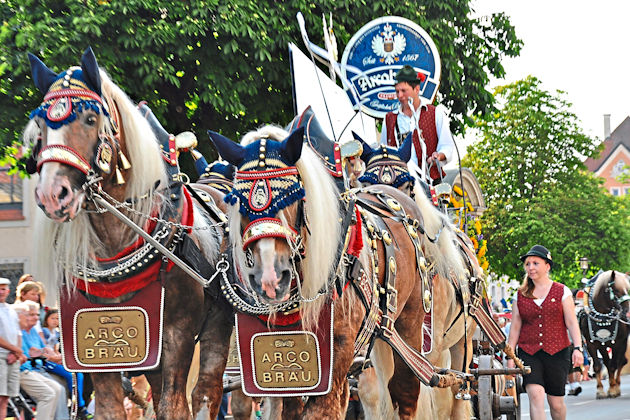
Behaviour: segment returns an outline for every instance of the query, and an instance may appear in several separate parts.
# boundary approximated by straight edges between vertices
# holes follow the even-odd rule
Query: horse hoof
[[[607,394],[602,392],[597,392],[596,397],[596,399],[604,399],[608,398]]]

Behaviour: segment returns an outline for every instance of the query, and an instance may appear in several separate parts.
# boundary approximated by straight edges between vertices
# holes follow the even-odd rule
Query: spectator
[[[39,304],[40,300],[40,295],[41,289],[38,283],[34,281],[24,281],[17,286],[15,303],[19,303],[27,301],[31,301]],[[38,309],[38,322],[33,326],[43,340],[44,340],[43,330],[40,322],[41,316]]]
[[[30,355],[36,357],[45,357],[46,359],[43,364],[43,368],[49,373],[59,376],[65,379],[68,390],[73,391],[73,385],[72,374],[61,365],[62,361],[62,357],[60,353],[54,349],[46,346],[42,340],[31,331],[30,335],[24,334],[24,340],[29,341],[30,347]],[[84,377],[82,373],[76,373],[77,387],[77,401],[79,412],[79,418],[84,417],[87,415],[83,393],[83,385]],[[32,309],[36,309],[37,304],[33,302],[27,302]]]
[[[64,387],[46,374],[42,360],[31,358],[30,360],[22,364],[20,370],[20,387],[32,398],[36,401],[37,420],[65,420],[69,419],[66,394]],[[18,315],[22,336],[22,350],[26,356],[42,356],[37,352],[30,354],[32,341],[41,340],[34,327],[38,319],[36,302],[21,302],[13,306]]]
[[[20,372],[20,363],[27,361],[21,348],[21,335],[17,313],[5,302],[10,293],[10,280],[5,278],[0,278],[0,420],[5,418],[9,398],[17,396],[19,392]]]
[[[42,328],[44,336],[46,346],[51,348],[54,350],[59,351],[58,345],[60,337],[59,324],[59,315],[57,309],[48,309],[45,316],[42,324]]]
[[[33,281],[35,281],[33,276],[31,274],[25,273],[20,278],[18,282],[18,286],[19,285],[27,281],[35,282]]]

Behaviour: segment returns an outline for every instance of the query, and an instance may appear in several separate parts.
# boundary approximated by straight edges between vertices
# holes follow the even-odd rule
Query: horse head
[[[303,210],[304,189],[296,164],[302,153],[304,129],[300,128],[281,141],[265,137],[258,138],[246,146],[239,145],[217,133],[209,132],[210,137],[222,157],[237,168],[233,189],[225,198],[226,202],[237,207],[240,214],[240,224],[237,228],[240,235],[239,242],[240,247],[245,256],[245,266],[239,266],[240,275],[260,298],[269,304],[285,301],[289,298],[292,280],[296,279],[295,263],[300,257],[302,232],[306,227]]]
[[[120,147],[116,139],[118,132],[118,123],[115,110],[111,110],[101,91],[101,74],[92,49],[88,48],[83,54],[80,67],[72,67],[58,74],[52,71],[36,56],[29,54],[33,80],[37,88],[45,94],[42,104],[30,114],[31,121],[25,130],[25,137],[31,137],[33,146],[27,168],[30,173],[39,172],[39,181],[35,191],[36,201],[48,217],[57,222],[65,222],[73,219],[79,212],[85,196],[82,186],[91,172],[103,177],[105,183],[113,177],[119,161]]]
[[[407,164],[411,156],[412,136],[409,134],[400,147],[398,148],[383,145],[373,148],[362,139],[357,134],[353,132],[353,137],[362,144],[363,148],[361,159],[366,165],[365,173],[358,180],[363,184],[382,184],[389,185],[402,191],[411,196],[413,192],[415,178],[410,173]]]
[[[627,321],[630,319],[630,280],[629,276],[616,271],[612,271],[608,286],[610,289],[610,298],[613,304],[619,311],[621,317]]]
[[[591,294],[592,305],[598,312],[605,313],[613,312],[618,313],[621,318],[628,319],[630,311],[630,280],[626,274],[612,270],[600,274],[594,283]]]

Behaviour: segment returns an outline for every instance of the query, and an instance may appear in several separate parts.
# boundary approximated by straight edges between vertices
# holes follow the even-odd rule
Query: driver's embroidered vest
[[[430,155],[437,150],[438,138],[435,122],[435,106],[428,103],[420,113],[418,125],[419,130],[421,130],[426,146],[427,155]],[[398,113],[388,112],[385,118],[385,124],[387,132],[387,145],[391,147],[398,147],[396,140],[396,126]],[[415,152],[420,167],[421,165],[423,156],[419,138],[418,131],[414,131],[412,138]],[[429,172],[432,179],[439,179],[439,174],[437,169],[434,165]],[[444,170],[442,175],[445,176]]]
[[[537,305],[532,298],[527,298],[519,290],[517,301],[518,309],[522,322],[521,330],[519,335],[518,346],[531,356],[540,350],[544,350],[548,354],[552,355],[569,346],[570,344],[567,333],[567,328],[565,324],[562,305],[562,299],[564,288],[562,284],[554,282],[547,296],[540,307]]]

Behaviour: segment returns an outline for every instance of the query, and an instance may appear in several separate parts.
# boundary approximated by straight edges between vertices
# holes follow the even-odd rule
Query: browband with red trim
[[[39,152],[37,163],[37,172],[39,173],[42,165],[47,162],[57,162],[69,165],[77,169],[86,175],[87,175],[92,166],[76,151],[69,146],[58,144],[54,144],[45,147]]]
[[[298,169],[294,166],[287,167],[278,169],[271,169],[263,171],[236,171],[236,179],[247,180],[269,179],[273,178],[286,176],[293,175],[299,175]]]
[[[89,98],[103,104],[101,97],[95,92],[89,90],[81,89],[63,89],[59,90],[51,91],[46,94],[44,98],[44,102],[54,99],[62,97],[82,97]]]
[[[283,238],[294,244],[298,241],[298,233],[292,228],[284,225],[281,220],[274,218],[262,218],[250,222],[245,229],[243,235],[243,250],[245,250],[251,243],[263,238],[274,237]]]

